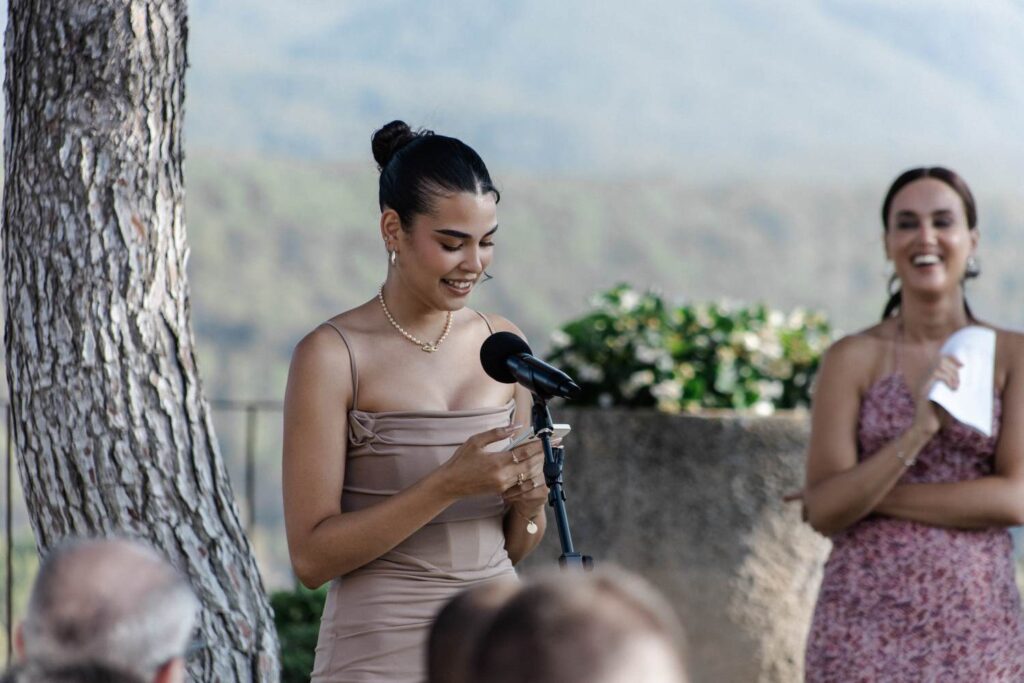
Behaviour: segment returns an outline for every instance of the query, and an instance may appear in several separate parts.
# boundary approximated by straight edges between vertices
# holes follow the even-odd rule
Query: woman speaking
[[[371,147],[379,167],[380,232],[386,252],[387,275],[375,297],[313,329],[296,347],[289,373],[284,416],[283,489],[287,536],[293,569],[302,583],[312,588],[332,579],[320,629],[312,681],[419,683],[424,677],[426,640],[431,620],[448,599],[466,587],[513,575],[513,565],[534,548],[545,531],[542,447],[536,443],[505,452],[516,415],[530,416],[529,393],[489,379],[478,361],[480,345],[495,330],[520,331],[500,316],[487,317],[465,306],[495,254],[498,193],[481,158],[461,140],[414,130],[396,120],[375,133]]]

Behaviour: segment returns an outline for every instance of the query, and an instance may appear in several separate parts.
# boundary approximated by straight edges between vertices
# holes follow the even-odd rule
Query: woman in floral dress
[[[952,332],[977,322],[965,300],[963,281],[979,273],[975,254],[979,238],[975,201],[960,176],[942,167],[910,170],[896,179],[885,198],[882,211],[885,253],[893,268],[892,297],[879,324],[836,342],[824,358],[815,394],[804,501],[810,525],[833,541],[808,639],[805,673],[807,682],[916,681],[1024,681],[1024,629],[1008,528],[1024,521],[1024,336],[996,329],[992,436],[988,437],[960,423],[926,397],[936,381],[957,388],[960,363],[938,351]]]

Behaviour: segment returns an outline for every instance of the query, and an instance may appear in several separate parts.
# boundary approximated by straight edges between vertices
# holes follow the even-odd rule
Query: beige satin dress
[[[425,645],[433,618],[451,597],[470,586],[515,575],[504,546],[503,519],[505,508],[500,496],[479,496],[458,501],[388,553],[332,582],[321,620],[312,683],[422,683],[425,678]],[[368,508],[407,488],[445,462],[470,435],[511,423],[515,402],[496,408],[454,411],[365,412],[357,409],[358,379],[353,348],[340,330],[332,324],[348,345],[354,382],[353,409],[348,413],[349,439],[341,508],[347,512]]]

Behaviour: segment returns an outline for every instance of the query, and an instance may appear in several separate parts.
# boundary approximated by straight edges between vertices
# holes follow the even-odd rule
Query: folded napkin
[[[951,355],[962,363],[959,372],[959,387],[955,391],[943,382],[936,382],[929,393],[929,399],[941,406],[957,420],[987,436],[991,436],[993,417],[993,391],[996,335],[993,329],[977,326],[967,326],[957,331],[946,340],[940,351],[942,355]]]

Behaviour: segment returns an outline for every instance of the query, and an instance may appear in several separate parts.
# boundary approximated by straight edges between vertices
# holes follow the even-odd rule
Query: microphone
[[[480,353],[481,364],[488,375],[497,381],[510,384],[518,382],[543,399],[554,397],[573,398],[581,391],[580,387],[565,373],[533,356],[531,348],[522,338],[512,332],[498,332],[489,336],[482,345]]]

